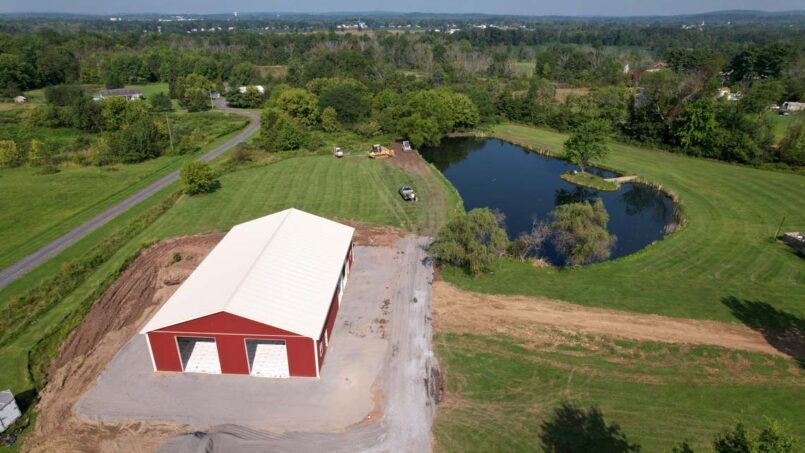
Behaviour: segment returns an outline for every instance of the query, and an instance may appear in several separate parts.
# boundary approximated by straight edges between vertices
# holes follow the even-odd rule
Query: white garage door
[[[221,368],[216,343],[214,339],[206,338],[178,337],[178,344],[184,372],[190,372],[214,374],[221,374]]]
[[[247,351],[251,375],[255,376],[277,378],[285,378],[289,377],[289,372],[287,351],[285,341],[281,340],[246,340]]]

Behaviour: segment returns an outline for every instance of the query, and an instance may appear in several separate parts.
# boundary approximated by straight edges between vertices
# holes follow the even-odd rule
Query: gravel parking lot
[[[215,451],[261,449],[270,448],[276,451],[306,450],[314,446],[334,451],[375,450],[430,450],[430,426],[434,408],[426,388],[432,354],[430,325],[432,269],[423,251],[428,239],[409,237],[398,241],[395,247],[356,247],[356,259],[338,316],[332,342],[320,379],[269,379],[244,376],[153,373],[144,337],[138,335],[126,344],[75,407],[76,415],[96,421],[115,422],[138,420],[173,422],[188,425],[188,430],[210,432],[173,438],[165,447],[166,451],[200,451],[212,447]]]

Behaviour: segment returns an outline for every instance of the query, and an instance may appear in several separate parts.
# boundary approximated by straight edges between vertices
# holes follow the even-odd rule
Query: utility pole
[[[168,129],[170,142],[171,150],[172,154],[175,154],[174,146],[173,142],[172,135],[171,127],[169,121],[168,113],[166,112],[165,114],[166,122]]]

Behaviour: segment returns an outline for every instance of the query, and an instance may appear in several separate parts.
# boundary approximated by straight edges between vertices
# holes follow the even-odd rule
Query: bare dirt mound
[[[355,228],[355,233],[353,237],[354,243],[359,246],[382,247],[394,247],[398,240],[406,236],[406,232],[397,228],[386,226],[373,226],[358,222],[346,220],[339,220],[339,222]]]
[[[542,325],[582,332],[645,341],[709,345],[789,357],[768,343],[762,334],[748,327],[710,321],[694,320],[639,314],[580,306],[564,302],[547,299],[479,294],[462,290],[444,282],[438,281],[433,283],[434,319],[434,329],[439,332],[472,333],[490,334],[499,333],[520,337],[527,334],[528,329],[523,329],[523,325]]]
[[[31,451],[153,451],[168,438],[181,430],[179,426],[167,424],[100,424],[88,423],[73,416],[72,407],[93,384],[95,380],[118,351],[144,324],[151,315],[178,287],[223,237],[223,232],[163,241],[143,251],[139,256],[93,306],[84,321],[68,338],[62,347],[60,355],[48,371],[49,383],[43,391],[38,406],[39,414],[34,432],[27,438],[25,448]]]

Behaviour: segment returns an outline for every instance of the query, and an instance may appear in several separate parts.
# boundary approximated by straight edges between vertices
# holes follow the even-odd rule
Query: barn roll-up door
[[[288,356],[285,340],[246,340],[247,355],[249,362],[250,375],[254,376],[276,378],[289,378],[289,373]]]
[[[213,338],[178,337],[177,341],[182,363],[182,367],[185,372],[191,372],[213,374],[221,374],[221,367],[216,343]]]

